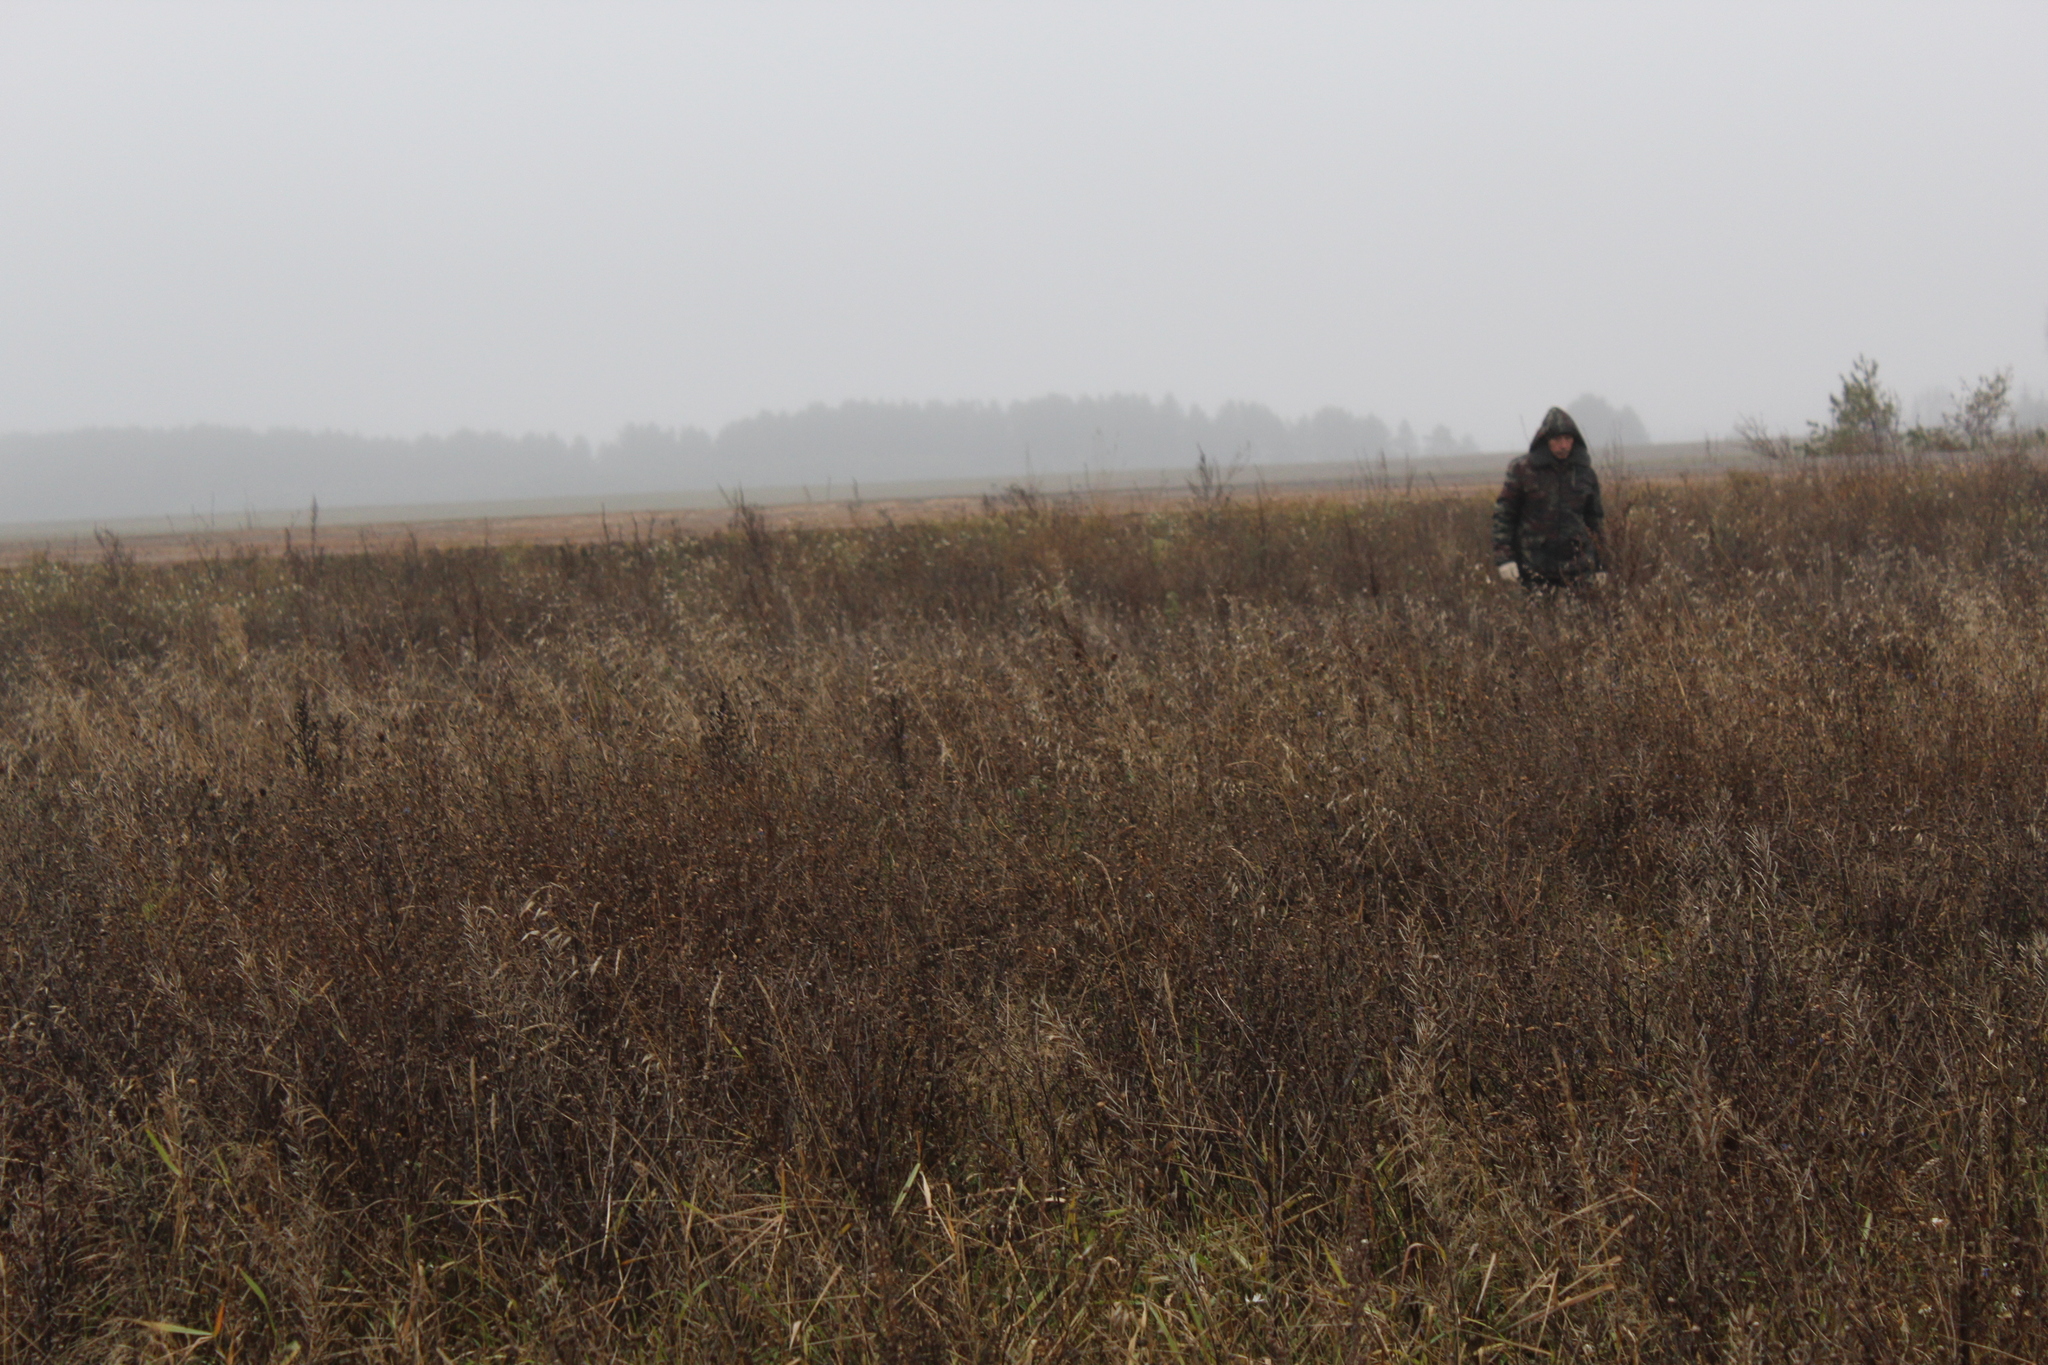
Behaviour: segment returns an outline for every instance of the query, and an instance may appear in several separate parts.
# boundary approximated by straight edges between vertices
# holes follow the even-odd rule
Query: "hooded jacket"
[[[1570,415],[1554,406],[1546,414],[1526,453],[1510,463],[1493,515],[1493,549],[1496,564],[1518,563],[1525,576],[1540,581],[1570,581],[1600,569],[1600,538],[1605,520],[1599,485],[1586,442]],[[1569,455],[1561,459],[1549,452],[1548,441],[1557,435],[1569,435],[1574,441]]]

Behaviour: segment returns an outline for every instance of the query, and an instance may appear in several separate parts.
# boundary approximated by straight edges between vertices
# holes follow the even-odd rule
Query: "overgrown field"
[[[0,582],[0,1360],[879,1360],[883,1361],[2039,1359],[2048,1355],[2048,471],[2019,458],[1610,489],[1615,579],[1597,596],[1530,599],[1488,571],[1483,497],[1268,503],[1246,494],[1137,518],[1020,502],[960,522],[775,533],[748,515],[717,537],[577,548],[21,567]]]

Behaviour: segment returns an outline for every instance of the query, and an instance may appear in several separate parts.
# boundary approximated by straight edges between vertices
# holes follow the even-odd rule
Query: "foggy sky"
[[[1185,403],[1260,402],[1293,416],[1331,405],[1519,445],[1546,405],[1589,390],[1634,407],[1662,440],[1726,431],[1742,414],[1800,428],[1860,352],[1907,398],[2009,364],[2037,392],[2048,388],[2047,4],[1676,5],[936,4],[92,3],[0,2],[0,431],[218,423],[411,435],[471,428],[603,438],[629,422],[703,426],[824,401],[1014,400],[1047,393],[1173,395]]]

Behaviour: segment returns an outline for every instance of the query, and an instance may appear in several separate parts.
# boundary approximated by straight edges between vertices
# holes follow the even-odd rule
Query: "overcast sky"
[[[1330,404],[1517,444],[1547,405],[1589,390],[1635,407],[1660,439],[1724,431],[1744,413],[1791,426],[1825,414],[1825,395],[1858,352],[1874,356],[1905,397],[2009,364],[2037,392],[2048,386],[2048,3],[1512,4],[805,4],[49,2],[0,0],[0,430],[205,422],[415,434],[467,427],[605,437],[627,422],[706,425],[814,401],[980,399],[1119,392],[1266,403],[1290,417]]]

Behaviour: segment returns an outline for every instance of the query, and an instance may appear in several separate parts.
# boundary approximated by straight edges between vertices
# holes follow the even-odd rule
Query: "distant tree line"
[[[199,426],[175,429],[101,429],[0,435],[0,522],[212,514],[226,523],[249,510],[380,505],[807,486],[819,496],[844,494],[853,482],[1189,468],[1204,454],[1217,463],[1378,462],[1475,452],[1474,442],[1440,424],[1426,434],[1331,407],[1291,421],[1258,404],[1228,403],[1212,410],[1139,396],[1047,397],[1012,403],[850,403],[754,416],[712,433],[693,427],[628,426],[609,442],[477,432],[403,439],[325,432]],[[1573,408],[1594,445],[1644,440],[1640,419],[1587,394]]]
[[[1597,452],[1648,445],[1650,438],[1644,423],[1632,407],[1614,405],[1594,394],[1586,393],[1573,400],[1567,407],[1591,448]]]

